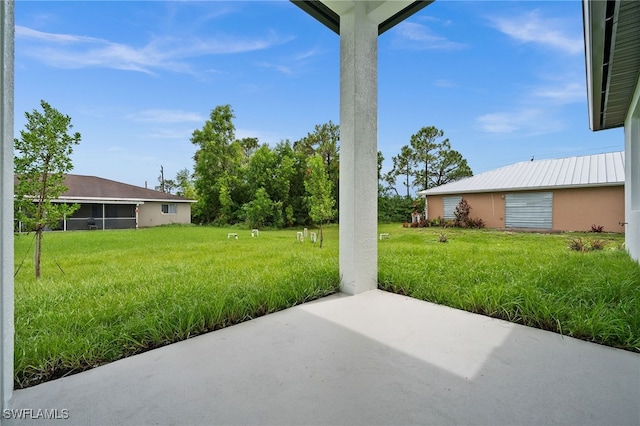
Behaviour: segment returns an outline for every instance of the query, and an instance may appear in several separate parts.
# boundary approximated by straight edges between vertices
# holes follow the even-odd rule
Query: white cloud
[[[143,122],[166,123],[200,122],[205,122],[207,118],[198,113],[186,111],[165,109],[149,109],[133,114],[128,115],[127,118],[136,121]]]
[[[263,68],[267,68],[274,69],[282,74],[291,75],[293,74],[293,71],[291,67],[285,65],[269,63],[267,62],[261,62],[256,65]]]
[[[532,92],[534,96],[546,99],[557,104],[566,104],[576,102],[586,102],[586,90],[583,84],[572,83],[567,83],[561,86],[549,87],[539,87]]]
[[[298,61],[304,60],[309,58],[314,57],[322,53],[320,49],[314,48],[303,52],[296,55],[294,59]]]
[[[257,138],[261,144],[266,143],[272,146],[274,146],[278,143],[286,138],[281,135],[273,133],[273,132],[257,130],[247,129],[236,129],[235,134],[236,138],[240,139],[252,137]]]
[[[46,33],[22,26],[16,24],[15,29],[15,36],[50,42],[63,43],[89,43],[94,42],[99,43],[103,43],[106,41],[96,38],[66,34]]]
[[[481,131],[497,135],[528,136],[538,135],[556,132],[564,127],[562,123],[550,115],[550,113],[542,109],[534,108],[505,112],[499,112],[482,115],[476,119],[477,125]]]
[[[272,32],[260,38],[242,38],[225,35],[212,39],[163,37],[155,38],[142,47],[135,47],[98,38],[68,34],[47,33],[17,25],[16,30],[17,39],[25,44],[18,52],[35,58],[51,66],[61,68],[75,68],[96,67],[135,71],[152,74],[156,70],[163,69],[177,72],[192,73],[191,67],[186,60],[201,56],[240,53],[267,49],[273,46],[285,43],[292,39],[291,37],[282,37]]]
[[[455,82],[449,79],[437,79],[434,84],[438,87],[446,88],[450,88],[458,86],[457,85]]]
[[[432,16],[426,15],[420,15],[415,18],[418,21],[435,23],[445,27],[451,26],[453,22],[449,19],[444,19]]]
[[[489,18],[492,27],[522,43],[533,43],[554,48],[569,54],[576,55],[582,53],[584,48],[582,35],[578,34],[572,35],[567,33],[566,29],[567,25],[562,19],[543,18],[539,11],[535,10],[520,16],[510,17],[495,17]]]
[[[394,35],[393,45],[400,48],[427,50],[425,49],[453,50],[465,48],[465,44],[448,40],[444,37],[435,34],[426,26],[421,24],[410,22],[402,22],[392,30]]]
[[[518,129],[518,126],[513,121],[509,113],[492,113],[490,114],[486,114],[477,118],[476,120],[482,130],[489,133],[510,133]]]
[[[176,140],[180,140],[188,142],[192,136],[193,130],[181,129],[155,129],[155,131],[151,133],[142,135],[146,138]]]

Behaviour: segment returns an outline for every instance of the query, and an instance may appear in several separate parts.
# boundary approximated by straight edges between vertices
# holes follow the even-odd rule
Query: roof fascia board
[[[602,130],[600,118],[603,112],[601,108],[602,100],[602,93],[604,49],[604,41],[606,10],[606,1],[595,1],[583,0],[583,21],[584,33],[587,88],[589,124],[592,131]]]
[[[323,3],[321,1],[299,0],[291,0],[291,2],[326,26],[332,31],[339,35],[340,22],[340,16]]]
[[[111,198],[89,197],[67,197],[61,196],[51,202],[91,202],[102,203],[123,204],[127,204],[136,203],[143,204],[146,202],[178,203],[193,203],[197,202],[196,200],[184,199],[185,200],[169,199],[150,199],[128,198]]]
[[[555,186],[527,187],[505,188],[483,189],[474,190],[456,191],[431,192],[425,191],[420,191],[416,194],[423,196],[446,195],[457,195],[475,193],[492,193],[515,192],[527,192],[547,190],[572,189],[578,189],[602,187],[611,187],[624,186],[624,182],[610,182],[612,183],[590,184],[569,185]]]
[[[50,202],[55,203],[78,203],[78,204],[90,202],[98,203],[119,204],[144,204],[144,201],[138,200],[131,200],[109,199],[92,199],[71,197],[69,198],[63,198],[61,197]]]
[[[379,24],[378,33],[380,35],[411,16],[427,6],[434,2],[436,0],[423,0],[419,1],[406,2],[404,3],[408,3],[405,7],[398,11],[393,15],[383,21]],[[385,3],[391,3],[390,1]]]
[[[413,0],[386,0],[378,2],[370,2],[375,5],[369,12],[369,17],[378,24],[378,35],[383,33],[435,1],[436,0],[421,0],[417,1]],[[339,34],[340,22],[340,15],[345,13],[353,7],[353,1],[320,0],[289,0],[294,4],[309,14],[337,34]]]
[[[615,127],[619,127],[623,124],[619,124],[614,126],[607,124],[605,116],[609,102],[610,91],[613,65],[614,61],[618,24],[618,18],[620,6],[620,0],[607,0],[607,5],[613,2],[613,14],[608,19],[605,17],[604,50],[605,55],[603,61],[603,74],[602,78],[606,79],[602,89],[604,97],[602,101],[600,124],[600,128],[605,129]],[[606,16],[610,12],[607,9]],[[608,61],[606,54],[608,52]]]

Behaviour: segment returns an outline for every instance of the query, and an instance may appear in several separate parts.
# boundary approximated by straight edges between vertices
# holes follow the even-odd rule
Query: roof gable
[[[544,160],[521,162],[423,191],[417,193],[421,195],[452,194],[487,192],[510,190],[526,190],[574,187],[611,186],[624,185],[624,152],[614,152],[593,155]]]

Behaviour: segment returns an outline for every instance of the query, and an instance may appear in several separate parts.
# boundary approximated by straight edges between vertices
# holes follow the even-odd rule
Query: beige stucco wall
[[[187,224],[191,223],[191,203],[175,203],[177,206],[177,210],[176,214],[163,214],[161,208],[161,204],[172,204],[169,202],[146,202],[138,206],[138,227],[148,227],[171,224]]]
[[[619,224],[624,221],[624,185],[611,187],[568,189],[554,191],[553,208],[553,228],[559,230],[589,231],[592,225],[604,226],[604,232],[624,232],[624,227]]]
[[[487,228],[504,228],[504,216],[505,208],[504,193],[475,193],[473,194],[467,194],[463,196],[468,202],[471,207],[470,218],[481,218],[484,222]],[[446,196],[428,196],[427,200],[428,204],[428,219],[444,218],[444,205],[443,198]],[[456,195],[446,195],[447,197]]]
[[[592,225],[603,226],[605,232],[624,232],[624,227],[619,224],[624,221],[624,185],[609,187],[563,189],[553,190],[553,230],[562,231],[590,231]],[[497,193],[477,193],[463,195],[471,207],[470,217],[475,218],[480,218],[484,221],[487,228],[504,228],[505,204],[504,196],[507,192]],[[427,197],[428,207],[428,219],[433,219],[444,216],[443,195],[435,195]]]

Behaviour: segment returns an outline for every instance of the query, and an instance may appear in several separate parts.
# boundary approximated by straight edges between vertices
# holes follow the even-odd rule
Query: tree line
[[[331,122],[315,126],[315,130],[294,143],[285,140],[272,147],[253,138],[236,139],[233,110],[229,104],[215,107],[201,129],[194,130],[190,140],[197,147],[194,157],[194,170],[192,174],[185,168],[177,173],[175,180],[165,179],[162,167],[157,189],[197,200],[192,210],[192,222],[225,225],[244,223],[252,227],[272,226],[277,228],[314,224],[320,226],[320,240],[322,244],[322,225],[336,218],[338,209],[339,155],[339,127]],[[40,277],[40,259],[43,230],[74,212],[79,206],[53,202],[68,189],[64,185],[64,175],[72,170],[71,153],[81,139],[80,133],[69,134],[72,128],[71,119],[43,100],[40,104],[42,111],[25,112],[27,123],[14,142],[14,174],[16,178],[14,208],[16,219],[35,232],[35,276]],[[425,127],[411,137],[410,144],[403,146],[400,153],[392,158],[393,168],[382,176],[383,155],[378,151],[378,175],[379,185],[378,216],[380,221],[407,221],[414,210],[422,210],[419,201],[412,199],[409,192],[412,186],[422,190],[473,174],[460,153],[452,149],[448,139],[442,140],[444,132],[433,127]],[[396,186],[398,179],[406,187],[406,196],[400,196]]]
[[[338,203],[340,127],[331,122],[314,126],[314,130],[298,141],[284,140],[272,147],[254,138],[236,139],[233,121],[235,117],[230,104],[215,107],[201,129],[194,130],[190,140],[196,146],[193,175],[185,168],[178,173],[175,180],[167,180],[161,175],[156,189],[174,193],[198,200],[192,209],[193,222],[222,225],[244,223],[252,227],[270,226],[283,227],[326,223],[337,217]],[[379,217],[380,221],[408,221],[413,210],[422,210],[423,203],[411,197],[412,189],[420,190],[444,184],[473,174],[467,162],[458,151],[453,150],[443,131],[431,126],[420,129],[392,160],[393,166],[387,173],[382,173],[384,156],[378,151]],[[405,194],[397,190],[399,185],[404,186]]]

